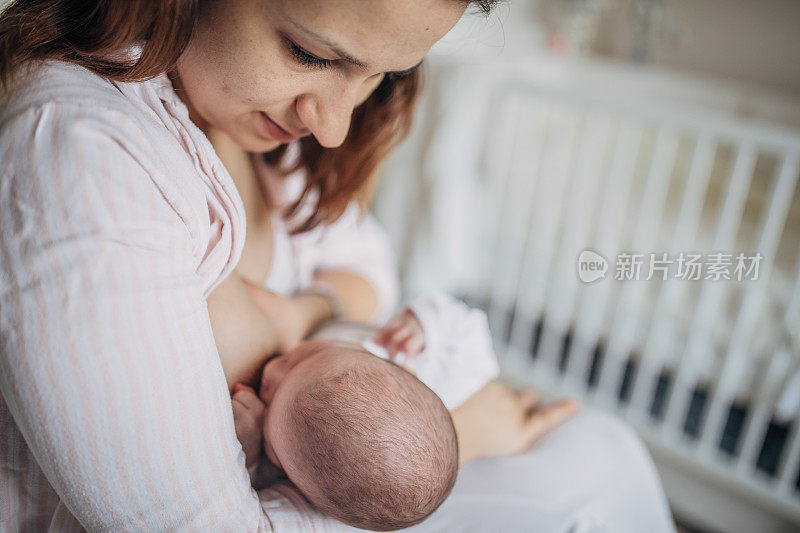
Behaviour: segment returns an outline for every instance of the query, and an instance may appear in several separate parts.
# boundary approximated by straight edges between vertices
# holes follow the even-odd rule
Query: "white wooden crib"
[[[677,516],[700,527],[720,531],[782,531],[800,528],[800,269],[800,129],[800,110],[794,104],[737,89],[617,66],[533,60],[476,65],[441,60],[430,68],[429,91],[412,138],[392,160],[377,199],[376,211],[396,241],[409,293],[443,288],[487,309],[505,376],[519,383],[532,384],[554,395],[572,394],[617,413],[636,426],[652,450]],[[619,252],[668,254],[673,260],[679,252],[761,253],[757,280],[688,281],[674,278],[633,281],[615,281],[615,257]],[[588,247],[610,261],[606,278],[587,285],[578,278],[578,254]]]

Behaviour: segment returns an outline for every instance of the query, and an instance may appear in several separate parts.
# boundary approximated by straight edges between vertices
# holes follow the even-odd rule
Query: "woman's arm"
[[[374,310],[375,291],[369,282],[357,275],[346,272],[327,271],[319,278],[325,281],[325,289],[315,289],[313,285],[310,290],[303,290],[292,296],[284,296],[242,279],[252,301],[260,310],[271,318],[277,330],[279,351],[288,351],[312,332],[317,325],[335,318],[341,318],[351,321],[366,322]],[[337,312],[341,312],[342,316],[337,316]]]
[[[243,453],[234,431],[232,407],[218,355],[190,237],[182,218],[164,197],[168,176],[153,174],[154,164],[138,159],[152,150],[137,122],[110,108],[98,113],[96,105],[35,109],[22,113],[0,126],[0,160],[5,162],[0,190],[0,391],[24,439],[10,445],[30,448],[45,477],[67,509],[90,531],[175,530],[287,531],[349,529],[315,512],[302,497],[286,485],[257,493],[250,487]]]
[[[385,322],[397,307],[399,296],[399,286],[395,255],[388,236],[385,231],[371,214],[361,212],[361,208],[353,201],[339,219],[306,235],[302,234],[294,239],[296,247],[300,272],[308,273],[310,286],[320,284],[335,291],[340,301],[345,319],[366,322]]]
[[[337,221],[292,237],[300,280],[301,296],[307,296],[315,291],[323,297],[315,300],[306,300],[300,315],[314,319],[302,324],[302,330],[307,334],[323,320],[329,319],[334,311],[341,313],[340,318],[360,322],[384,322],[397,305],[399,286],[394,253],[385,232],[371,215],[361,213],[360,209],[354,202]]]
[[[254,302],[273,319],[279,332],[281,349],[290,349],[309,334],[318,324],[334,318],[337,310],[345,320],[365,322],[383,318],[386,313],[395,307],[399,291],[393,253],[385,233],[370,215],[361,215],[353,204],[340,219],[329,225],[293,237],[295,255],[301,275],[299,293],[288,298],[243,280]]]
[[[342,318],[349,321],[362,322],[369,322],[373,317],[378,307],[379,299],[378,292],[373,284],[362,275],[344,270],[320,269],[315,272],[314,278],[315,282],[323,284],[334,292],[341,305]]]

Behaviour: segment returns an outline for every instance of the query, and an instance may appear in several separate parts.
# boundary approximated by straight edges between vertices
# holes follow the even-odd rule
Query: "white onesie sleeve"
[[[483,311],[469,307],[462,302],[442,293],[435,293],[416,298],[408,307],[419,319],[425,335],[425,349],[416,357],[407,359],[404,364],[416,372],[418,378],[438,394],[448,409],[452,410],[460,405],[500,373],[493,349],[487,318]]]

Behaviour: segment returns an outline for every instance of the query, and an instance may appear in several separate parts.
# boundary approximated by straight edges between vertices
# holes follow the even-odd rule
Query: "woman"
[[[386,111],[387,94],[400,101],[424,52],[455,23],[468,2],[444,0],[360,3],[262,0],[99,2],[28,0],[14,3],[4,12],[0,34],[0,79],[4,81],[6,102],[0,114],[0,146],[3,174],[0,190],[0,378],[3,443],[0,449],[1,529],[161,530],[166,529],[328,530],[342,527],[314,512],[290,487],[279,486],[255,494],[250,488],[232,422],[230,402],[208,319],[206,298],[226,281],[226,295],[242,303],[243,319],[266,325],[268,317],[247,306],[250,297],[244,280],[231,274],[244,244],[245,209],[230,178],[199,127],[216,126],[248,152],[266,152],[301,135],[309,138],[307,160],[345,175],[367,175],[346,166],[358,160],[367,171],[381,155],[367,130],[359,130],[359,113]],[[509,422],[500,430],[528,432],[501,441],[519,446],[549,426],[543,416],[524,417],[524,403],[503,388],[488,392],[481,403],[468,420]],[[320,172],[312,185],[321,191],[318,216],[307,219],[309,225],[332,220],[362,183],[347,183]],[[369,310],[369,289],[358,278],[327,279],[329,289],[368,297],[355,300]],[[324,315],[332,311],[324,290],[309,296],[298,309]],[[275,349],[269,334],[259,346],[264,358]],[[378,117],[394,127],[402,113]],[[471,439],[492,449],[481,435]]]
[[[166,529],[303,530],[341,527],[314,512],[291,488],[279,486],[256,494],[250,487],[233,427],[230,400],[209,323],[206,298],[232,272],[244,243],[245,211],[233,183],[199,127],[206,121],[226,132],[246,151],[266,151],[297,136],[314,135],[323,166],[328,148],[347,145],[348,124],[354,108],[392,75],[387,91],[403,91],[402,75],[417,65],[429,47],[455,23],[468,3],[445,0],[361,3],[260,0],[200,1],[28,1],[13,2],[4,12],[0,32],[0,70],[5,100],[0,117],[0,148],[4,171],[0,191],[0,340],[0,371],[2,443],[0,452],[3,530],[161,530]],[[372,155],[369,143],[364,131],[356,144]],[[180,96],[164,72],[172,71]],[[338,215],[333,204],[320,213]],[[186,102],[200,115],[190,119]],[[338,184],[345,197],[354,190]],[[250,298],[239,290],[230,297]]]

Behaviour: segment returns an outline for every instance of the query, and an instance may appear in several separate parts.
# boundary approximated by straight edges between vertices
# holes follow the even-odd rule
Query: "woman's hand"
[[[536,440],[577,413],[579,405],[576,399],[567,399],[545,406],[539,406],[539,398],[537,393],[531,390],[517,391],[498,381],[492,381],[463,404],[451,412],[458,437],[461,464],[477,458],[514,455],[527,451]]]

